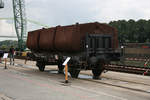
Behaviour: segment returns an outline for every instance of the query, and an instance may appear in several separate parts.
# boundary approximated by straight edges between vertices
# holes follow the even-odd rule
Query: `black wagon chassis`
[[[86,34],[85,45],[86,57],[87,61],[91,56],[98,56],[96,57],[100,58],[105,61],[116,61],[120,60],[120,54],[119,50],[111,48],[113,47],[111,46],[115,44],[112,44],[112,35],[108,35],[96,34]]]
[[[112,46],[112,35],[93,34],[86,34],[85,38],[84,39],[81,43],[82,43],[81,48],[82,48],[82,52],[78,52],[77,54],[69,54],[62,52],[50,52],[34,51],[32,53],[32,57],[37,63],[36,65],[38,66],[40,71],[44,71],[45,67],[45,65],[58,65],[59,73],[63,73],[64,66],[62,64],[63,62],[66,58],[66,56],[71,56],[71,59],[68,64],[69,70],[68,70],[73,78],[77,78],[80,71],[81,70],[92,70],[93,76],[94,79],[98,79],[102,72],[103,72],[105,64],[110,62],[111,61],[119,60],[120,58],[120,53],[115,50],[117,49],[113,49]]]

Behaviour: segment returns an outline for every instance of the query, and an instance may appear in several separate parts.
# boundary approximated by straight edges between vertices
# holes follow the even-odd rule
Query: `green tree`
[[[142,43],[146,42],[150,40],[150,20],[145,20],[141,19],[137,21],[136,21],[132,19],[128,20],[129,21],[124,20],[112,21],[108,24],[114,27],[118,30],[118,37],[120,42],[138,42]]]

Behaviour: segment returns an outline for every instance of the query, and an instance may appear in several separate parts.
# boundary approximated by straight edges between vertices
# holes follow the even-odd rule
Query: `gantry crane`
[[[25,46],[23,45],[24,37],[26,33],[27,24],[25,10],[25,1],[23,0],[12,0],[13,6],[14,19],[15,27],[16,32],[18,40],[18,49],[21,50],[19,51],[24,50]],[[0,0],[0,8],[4,8],[4,4],[3,0]]]
[[[14,18],[15,28],[18,40],[18,49],[20,50],[24,50],[25,48],[25,46],[23,44],[24,40],[26,36],[25,37],[27,30],[26,32],[27,28],[27,20],[25,10],[25,0],[12,0],[13,10],[14,17],[13,20]],[[29,22],[42,26],[46,28],[48,27],[48,26],[35,21],[31,20],[28,19]],[[3,0],[0,0],[0,8],[4,8],[4,4]],[[12,18],[0,18],[1,19],[6,19],[10,20],[11,19],[12,21]]]
[[[26,15],[25,10],[25,1],[23,0],[12,0],[13,2],[13,8],[14,18],[15,28],[18,40],[18,49],[20,50],[24,50],[25,48],[24,44],[23,46],[24,37],[26,33],[27,25]]]
[[[0,8],[4,8],[4,2],[1,0],[0,1]]]

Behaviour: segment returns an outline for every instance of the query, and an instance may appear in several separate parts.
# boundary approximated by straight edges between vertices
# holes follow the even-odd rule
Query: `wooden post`
[[[26,64],[28,59],[26,56],[24,64]]]
[[[71,58],[72,57],[66,57],[68,58],[64,61],[63,66],[65,66],[65,83],[68,83],[68,65],[67,64]]]
[[[68,83],[68,65],[66,63],[65,68],[65,83]]]
[[[7,69],[7,58],[3,59],[5,60],[5,69]]]

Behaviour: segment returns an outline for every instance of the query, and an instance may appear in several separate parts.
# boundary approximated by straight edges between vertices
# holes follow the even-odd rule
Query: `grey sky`
[[[27,18],[31,20],[34,20],[43,24],[50,26],[62,25],[66,25],[73,24],[77,22],[81,23],[94,22],[96,21],[101,22],[107,22],[115,20],[119,20],[126,19],[126,20],[131,19],[137,20],[142,19],[149,19],[150,15],[150,0],[25,0],[26,4],[26,10]],[[0,35],[4,35],[8,34],[9,35],[15,34],[14,28],[12,24],[12,21],[5,21],[0,20]],[[3,17],[13,17],[12,4],[11,0],[4,0],[5,2],[5,7],[4,9],[0,9],[0,18]],[[33,30],[40,28],[42,27],[40,26],[29,23],[28,24],[28,31]]]

